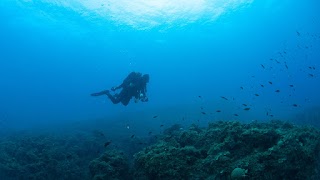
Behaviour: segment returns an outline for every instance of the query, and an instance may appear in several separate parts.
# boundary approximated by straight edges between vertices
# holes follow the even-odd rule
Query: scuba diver
[[[112,104],[117,104],[121,102],[124,106],[127,106],[132,97],[135,97],[135,101],[136,103],[140,100],[143,102],[148,102],[148,96],[147,98],[146,93],[147,91],[146,86],[149,81],[149,76],[150,75],[146,74],[142,76],[142,74],[138,72],[131,72],[123,81],[121,85],[114,87],[111,88],[111,91],[115,92],[117,90],[122,88],[123,89],[119,92],[121,93],[116,93],[112,96],[109,90],[106,90],[99,92],[91,94],[91,96],[96,96],[107,95],[109,99],[114,103]]]

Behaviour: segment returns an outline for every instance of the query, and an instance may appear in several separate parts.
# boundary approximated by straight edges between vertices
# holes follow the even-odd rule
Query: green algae
[[[242,124],[238,122],[221,122],[210,123],[207,128],[200,128],[194,125],[188,130],[177,130],[174,135],[164,135],[158,143],[143,150],[135,155],[135,160],[136,176],[143,176],[150,179],[231,179],[231,173],[236,168],[245,169],[247,173],[241,179],[315,179],[320,176],[315,172],[319,158],[320,140],[320,134],[318,130],[313,128],[295,126],[291,124],[279,121],[273,121],[269,123],[263,123],[253,122],[249,124]]]
[[[132,152],[123,152],[110,147],[104,148],[105,138],[100,136],[96,137],[85,134],[77,134],[60,136],[47,134],[41,135],[22,134],[1,138],[0,147],[0,176],[9,179],[93,179],[97,180],[112,179],[140,179],[144,180],[151,179],[218,179],[222,180],[237,179],[319,179],[320,165],[319,161],[320,139],[320,130],[310,127],[296,126],[289,123],[278,121],[272,121],[267,123],[253,122],[248,124],[232,121],[221,121],[211,123],[206,127],[200,127],[192,124],[188,129],[183,129],[179,124],[165,130],[163,135],[157,135],[157,140],[151,145],[145,144],[143,149],[131,157]]]
[[[100,157],[95,159],[90,162],[89,167],[91,175],[92,175],[92,179],[97,180],[103,179],[114,180],[125,180],[130,178],[129,166],[127,158],[125,157],[123,153],[115,150],[108,150],[103,153]]]

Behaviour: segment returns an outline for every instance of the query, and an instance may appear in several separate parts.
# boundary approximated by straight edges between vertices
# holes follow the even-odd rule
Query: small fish
[[[309,73],[308,75],[311,77],[314,77],[314,75]]]
[[[262,84],[259,85],[262,87],[264,87],[264,85]]]
[[[310,69],[314,69],[310,66],[308,68]]]
[[[65,157],[70,160],[72,157],[72,156],[73,155],[69,154]]]
[[[265,68],[265,67],[262,63],[261,65],[264,70]]]
[[[301,35],[299,31],[296,31],[298,37],[299,36]]]
[[[279,65],[280,63],[278,60],[275,60]]]
[[[273,117],[275,116],[270,114],[270,115],[268,116]]]
[[[133,138],[134,138],[135,135],[134,134],[130,137]]]
[[[242,86],[239,88],[243,90],[244,89]]]
[[[242,104],[243,106],[247,106],[247,104]]]
[[[274,91],[278,93],[281,91],[279,90]]]
[[[150,135],[152,134],[152,131],[151,131],[147,134]]]
[[[255,96],[259,96],[259,94],[254,94]]]
[[[104,147],[106,147],[110,145],[111,143],[111,141],[107,141],[109,142],[105,142]]]
[[[222,96],[220,97],[223,99],[228,100],[226,97]]]
[[[290,87],[294,87],[294,85],[289,85]]]
[[[285,66],[287,70],[288,68],[288,67],[285,61]]]
[[[273,83],[270,81],[267,82],[272,85]]]
[[[266,115],[267,117],[269,114],[269,112],[267,112]]]
[[[158,116],[159,115],[155,115],[154,117],[153,115],[153,118],[157,118]]]
[[[207,114],[205,112],[200,112],[205,115]]]
[[[222,111],[220,110],[216,110],[217,113],[218,111],[218,113]]]
[[[198,97],[201,98],[203,97],[199,95]]]
[[[160,127],[163,127],[165,125],[160,125]]]
[[[315,69],[314,65],[313,67],[312,67],[314,71]]]
[[[234,114],[234,116],[240,116],[238,114]]]
[[[201,110],[205,109],[202,107],[201,107],[200,106]]]
[[[298,105],[297,104],[293,104],[294,107],[298,107]]]
[[[249,108],[244,108],[244,110],[248,111],[249,110],[251,109]]]
[[[105,136],[104,133],[98,130],[94,130],[93,133],[94,136],[97,137],[104,137]]]

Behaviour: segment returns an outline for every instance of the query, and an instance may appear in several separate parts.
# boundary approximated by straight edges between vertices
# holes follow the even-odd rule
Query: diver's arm
[[[146,94],[146,88],[143,88],[142,90],[141,88],[140,95],[139,99],[143,102],[148,102],[148,98]]]
[[[117,86],[111,88],[112,91],[115,91],[119,89],[125,87],[123,86],[128,86],[131,82],[132,84],[132,80],[135,75],[135,72],[131,72],[123,81],[121,85]]]
[[[142,88],[141,93],[146,94],[147,90],[146,85]]]
[[[115,90],[122,88],[123,88],[124,84],[122,82],[122,84],[116,87]]]
[[[123,88],[123,82],[121,85],[117,86],[111,88],[112,91],[115,91],[121,88]]]
[[[147,92],[146,87],[143,87],[140,91],[139,95],[140,93],[140,98],[143,97],[143,98],[147,97],[146,92]]]

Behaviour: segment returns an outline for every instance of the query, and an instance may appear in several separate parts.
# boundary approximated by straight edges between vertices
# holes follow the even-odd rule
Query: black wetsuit
[[[121,102],[123,105],[127,106],[132,97],[134,97],[137,99],[141,99],[140,94],[142,94],[142,97],[146,97],[146,91],[147,93],[146,85],[148,81],[145,81],[141,73],[135,72],[131,72],[124,80],[122,84],[112,89],[114,91],[118,89],[122,89],[119,94],[111,95],[109,91],[109,90],[104,91],[97,93],[92,94],[92,96],[99,96],[105,94],[106,94],[113,103],[116,104]]]

